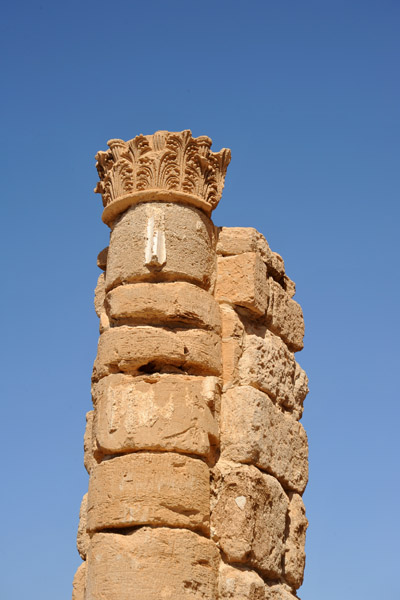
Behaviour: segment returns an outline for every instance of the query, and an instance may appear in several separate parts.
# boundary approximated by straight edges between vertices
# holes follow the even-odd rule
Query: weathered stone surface
[[[72,596],[72,600],[85,600],[85,592],[86,574],[86,570],[87,566],[85,561],[78,568],[74,577],[72,586],[73,586]]]
[[[274,277],[278,282],[282,283],[285,275],[285,267],[283,258],[277,253],[272,251],[271,250],[265,237],[259,233],[258,241],[257,243],[258,249],[267,267],[268,275]]]
[[[209,507],[210,503],[209,470],[206,464],[200,460],[174,453],[138,453],[128,454],[106,460],[95,466],[91,473],[89,484],[87,515],[87,522],[89,531],[112,528],[131,527],[139,525],[150,525],[188,528],[208,533],[209,529]]]
[[[305,372],[297,362],[296,365],[295,371],[294,390],[294,401],[292,405],[287,405],[291,408],[293,416],[300,420],[303,412],[303,408],[304,400],[307,395],[309,390],[308,385],[308,378]]]
[[[93,536],[88,556],[88,570],[86,600],[215,600],[217,596],[219,553],[214,543],[207,539],[190,531],[173,529],[143,527],[127,535],[108,533],[97,533]]]
[[[282,283],[284,289],[291,299],[292,298],[293,298],[296,292],[296,286],[295,282],[290,279],[286,274],[283,278]]]
[[[109,318],[106,312],[105,303],[105,276],[103,272],[99,276],[96,288],[95,289],[94,304],[96,313],[100,320],[99,324],[99,328],[100,334],[107,330],[110,326]]]
[[[201,288],[187,282],[165,282],[163,283],[138,283],[119,286],[107,294],[106,302],[109,318],[116,320],[128,320],[142,324],[161,325],[182,324],[200,328],[211,329],[221,332],[221,319],[218,304],[212,295]]]
[[[90,537],[87,531],[87,500],[88,494],[85,494],[83,497],[80,508],[79,518],[79,522],[77,536],[77,548],[82,560],[86,560],[86,556],[88,548],[90,541]]]
[[[298,600],[298,596],[296,596],[290,586],[285,584],[275,584],[273,585],[265,584],[262,578],[255,572],[245,568],[233,567],[221,562],[220,568],[219,587],[219,595],[218,600]]]
[[[195,329],[176,331],[156,327],[144,326],[121,326],[108,329],[100,336],[97,357],[94,364],[93,379],[95,381],[109,374],[119,372],[136,372],[142,368],[152,371],[158,371],[166,366],[177,367],[200,374],[209,375],[219,375],[221,371],[221,363],[220,336],[212,332]]]
[[[94,434],[98,445],[105,454],[112,454],[141,450],[160,450],[175,451],[209,457],[218,443],[218,427],[214,413],[219,412],[220,398],[219,380],[215,377],[188,376],[184,375],[155,374],[150,376],[136,377],[120,374],[116,374],[103,378],[93,386],[93,400],[95,408]]]
[[[261,235],[256,229],[249,227],[220,227],[218,230],[217,253],[224,256],[236,255],[249,252],[256,252],[258,249],[258,240]]]
[[[289,587],[283,584],[281,585],[266,585],[265,590],[265,600],[298,600],[297,596],[293,594]]]
[[[120,284],[141,281],[186,281],[197,283],[207,289],[213,280],[215,267],[215,237],[213,224],[201,211],[192,207],[169,203],[153,202],[140,204],[130,207],[116,222],[111,234],[107,261],[106,286],[107,291]]]
[[[219,595],[218,600],[265,600],[265,585],[263,580],[258,574],[251,570],[235,568],[221,562],[219,574]]]
[[[99,252],[99,253],[97,257],[97,266],[105,272],[107,264],[108,246]]]
[[[230,563],[243,563],[258,570],[266,576],[272,578],[279,578],[282,574],[282,558],[285,550],[284,541],[286,517],[288,505],[288,499],[281,486],[275,478],[263,473],[253,466],[242,465],[220,460],[213,471],[213,496],[211,516],[211,528],[212,538],[219,546]]]
[[[244,326],[238,314],[233,307],[225,303],[221,303],[220,308],[222,328],[222,337],[223,339],[232,337],[241,341],[243,337],[244,331]]]
[[[185,359],[183,367],[192,373],[204,375],[221,375],[222,370],[221,347],[221,336],[213,332],[204,331],[199,329],[190,329],[176,332],[184,346]]]
[[[220,426],[221,454],[223,458],[242,463],[253,464],[275,476],[285,488],[302,493],[306,486],[308,478],[308,447],[306,433],[302,425],[291,416],[283,413],[277,408],[266,394],[250,386],[239,386],[228,390],[222,396]]]
[[[107,314],[105,311],[100,314],[99,327],[99,333],[101,334],[103,333],[110,328],[110,322]]]
[[[172,331],[154,327],[137,327],[121,326],[110,329],[102,334],[99,339],[97,356],[94,365],[93,379],[98,379],[111,373],[122,372],[134,372],[151,362],[159,364],[180,366],[184,361],[184,347],[178,336]]]
[[[304,327],[304,322],[302,309],[298,303],[291,299],[281,286],[271,278],[269,278],[269,296],[268,307],[266,317],[266,324],[271,331],[282,338],[291,351],[295,352],[303,349]]]
[[[96,458],[98,454],[98,451],[95,439],[93,435],[93,431],[94,411],[89,411],[86,415],[86,426],[84,436],[84,465],[89,475],[93,467],[97,462]]]
[[[239,359],[242,353],[242,342],[244,330],[244,326],[237,313],[231,305],[221,302],[220,307],[222,327],[222,375],[223,383],[225,387],[239,383],[238,368]]]
[[[217,270],[217,277],[215,295],[218,301],[229,302],[246,308],[258,316],[263,316],[267,308],[268,298],[268,284],[266,274],[266,267],[259,254],[255,252],[247,252],[236,256],[222,257],[218,257]]]
[[[100,317],[101,313],[105,311],[104,305],[105,297],[105,277],[104,273],[100,273],[97,284],[95,289],[94,302],[95,310],[98,317]]]
[[[266,264],[268,274],[281,283],[283,280],[285,272],[285,267],[283,258],[279,254],[275,252],[271,251],[265,239],[263,237],[259,243],[259,250]]]
[[[281,339],[267,330],[261,335],[250,334],[245,336],[243,354],[239,362],[239,368],[240,380],[243,385],[251,385],[266,392],[269,396],[279,404],[301,415],[303,402],[308,391],[306,374],[297,364],[292,354]]]
[[[286,547],[284,563],[284,572],[285,578],[291,586],[296,589],[302,585],[305,565],[305,550],[306,532],[308,525],[308,521],[306,517],[304,504],[300,495],[293,493],[289,495],[288,526],[288,536],[286,542]]]
[[[276,336],[265,330],[264,336],[252,334],[244,336],[244,352],[239,364],[241,381],[244,385],[249,384],[266,392],[281,405],[293,400],[294,387],[293,383],[295,368],[295,361],[292,353],[290,353],[283,342]]]
[[[239,383],[239,377],[238,368],[239,362],[242,352],[242,345],[236,338],[230,338],[222,340],[222,380],[225,388]]]
[[[217,253],[223,256],[227,256],[241,254],[247,252],[259,252],[267,267],[268,274],[272,276],[279,281],[284,277],[285,272],[284,261],[280,255],[271,251],[265,237],[254,228],[226,227],[221,227],[218,231]]]

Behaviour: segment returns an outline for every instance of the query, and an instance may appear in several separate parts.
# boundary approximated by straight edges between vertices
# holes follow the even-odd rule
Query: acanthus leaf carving
[[[179,200],[194,204],[209,213],[217,206],[223,190],[226,171],[230,161],[230,150],[224,149],[217,153],[211,151],[212,140],[205,135],[194,139],[189,129],[181,132],[160,131],[148,136],[140,135],[127,142],[117,139],[108,141],[109,151],[96,153],[96,165],[100,180],[94,191],[102,194],[104,206],[106,210],[113,205],[113,209],[110,214],[118,213],[117,204],[123,210],[143,196],[146,191],[170,193],[164,196],[170,201],[174,201],[174,191]]]

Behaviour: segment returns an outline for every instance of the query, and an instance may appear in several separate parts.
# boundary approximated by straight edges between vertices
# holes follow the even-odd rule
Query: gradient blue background
[[[3,4],[0,24],[2,148],[1,316],[2,490],[0,501],[2,544],[0,591],[1,599],[69,600],[73,575],[80,561],[75,545],[80,500],[89,482],[83,466],[82,443],[86,411],[91,410],[90,378],[98,337],[98,322],[91,302],[97,277],[96,255],[108,242],[108,231],[101,221],[101,198],[91,193],[97,179],[93,157],[109,138],[128,138],[162,129],[192,129],[194,135],[212,136],[214,150],[229,146],[233,155],[222,200],[213,217],[216,225],[257,227],[285,260],[288,275],[298,283],[296,298],[303,307],[306,323],[305,350],[296,356],[311,380],[303,421],[310,441],[310,481],[305,497],[309,521],[306,576],[300,595],[303,600],[399,599],[399,371],[399,149],[400,117],[399,52],[400,2],[393,0],[158,1],[16,2]]]

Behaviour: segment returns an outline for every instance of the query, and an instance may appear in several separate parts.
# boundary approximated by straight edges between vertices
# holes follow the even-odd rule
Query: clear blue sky
[[[310,441],[310,481],[305,497],[309,521],[306,575],[300,594],[302,600],[399,600],[397,576],[399,561],[399,266],[400,1],[388,0],[161,1],[17,1],[3,4],[1,24],[2,211],[3,231],[1,236],[2,310],[1,379],[3,460],[1,506],[2,524],[1,599],[68,600],[74,572],[80,561],[75,545],[80,500],[87,487],[82,448],[85,414],[90,408],[90,378],[98,337],[98,324],[91,301],[97,277],[96,255],[108,242],[108,231],[101,221],[101,200],[91,192],[97,180],[93,155],[111,138],[129,139],[140,133],[186,129],[213,137],[213,148],[231,147],[232,157],[223,198],[213,217],[217,225],[257,227],[285,259],[288,274],[297,282],[297,299],[303,306],[306,322],[305,349],[297,357],[310,376],[310,389],[303,421]]]

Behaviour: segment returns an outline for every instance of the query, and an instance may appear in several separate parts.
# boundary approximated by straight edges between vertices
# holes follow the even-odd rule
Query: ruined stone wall
[[[221,228],[219,232],[217,248],[218,256],[217,282],[215,295],[220,305],[222,324],[223,388],[220,415],[220,457],[212,473],[211,536],[221,551],[219,598],[241,600],[290,600],[302,583],[305,560],[304,546],[307,522],[302,497],[308,478],[308,450],[306,432],[299,422],[303,409],[303,402],[308,390],[306,374],[295,360],[293,353],[303,348],[304,322],[301,308],[293,299],[296,285],[286,276],[282,258],[271,251],[264,237],[253,228]]]
[[[307,483],[307,439],[300,420],[307,388],[307,378],[292,354],[302,348],[304,328],[301,308],[293,299],[295,285],[285,274],[283,260],[271,250],[262,235],[252,228],[215,228],[209,217],[222,192],[230,151],[211,153],[209,137],[192,138],[190,132],[176,133],[158,132],[153,136],[139,136],[128,142],[112,139],[109,151],[97,155],[105,222],[111,227],[110,246],[99,254],[98,265],[102,270],[96,290],[95,307],[100,320],[100,338],[92,378],[93,411],[88,413],[84,444],[86,468],[90,474],[89,490],[82,500],[77,545],[83,561],[74,578],[73,600],[244,600],[293,599],[303,577],[306,518],[301,496]]]

